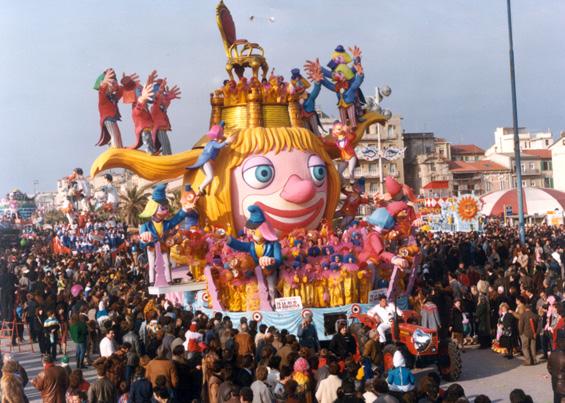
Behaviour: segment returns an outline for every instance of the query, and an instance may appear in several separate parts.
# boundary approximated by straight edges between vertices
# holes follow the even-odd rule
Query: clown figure
[[[101,131],[99,140],[96,145],[101,146],[110,143],[112,148],[123,148],[120,130],[117,122],[121,120],[121,116],[118,107],[118,103],[126,91],[132,91],[135,87],[135,82],[139,77],[134,74],[130,76],[123,75],[120,86],[116,78],[115,71],[111,68],[107,68],[98,78],[93,88],[99,92],[99,100],[98,104],[99,110]]]
[[[113,178],[111,174],[105,174],[104,179],[106,180],[106,184],[102,186],[102,190],[106,197],[105,203],[103,208],[113,212],[117,209],[119,202],[119,197],[117,192],[113,184]]]
[[[134,103],[132,105],[132,118],[134,125],[136,139],[136,143],[128,148],[133,149],[139,149],[143,144],[146,148],[146,152],[153,155],[156,151],[155,144],[153,137],[154,122],[150,111],[149,106],[153,101],[154,94],[153,85],[157,74],[155,70],[149,75],[146,86],[138,85],[135,91],[136,98]]]
[[[336,68],[332,73],[333,82],[324,77],[321,82],[322,85],[331,91],[335,92],[338,100],[337,104],[340,115],[341,123],[348,124],[353,128],[357,127],[357,115],[356,104],[360,87],[364,79],[364,72],[360,62],[355,64],[355,69],[349,70],[353,72],[354,76],[350,81],[346,72],[342,69]],[[323,71],[318,60],[315,62],[307,62],[307,67],[311,74],[322,74]],[[344,66],[350,69],[344,64],[341,65]]]
[[[382,207],[377,209],[367,218],[367,222],[373,226],[371,231],[368,232],[364,241],[364,246],[363,250],[359,255],[359,261],[364,262],[382,262],[389,263],[404,269],[408,267],[408,261],[385,250],[383,236],[395,227],[394,211],[388,211],[387,208]]]
[[[249,253],[253,259],[255,264],[260,266],[264,273],[269,295],[270,302],[273,306],[276,295],[277,275],[278,268],[282,262],[281,246],[277,236],[272,227],[266,220],[263,212],[257,205],[252,205],[248,207],[250,215],[245,225],[249,232],[252,238],[252,242],[245,242],[239,241],[229,235],[227,245],[231,248],[240,251]]]
[[[342,192],[346,197],[341,208],[336,214],[342,217],[341,228],[344,230],[348,228],[354,220],[358,213],[360,205],[369,204],[369,199],[363,195],[365,186],[365,178],[360,178],[352,185],[350,189],[342,188]]]
[[[352,130],[351,127],[340,122],[335,122],[332,127],[331,134],[340,153],[341,161],[338,162],[338,171],[343,180],[343,174],[346,168],[348,169],[350,182],[354,183],[354,171],[357,164],[357,156],[353,147],[353,143],[355,139],[355,134]]]
[[[219,125],[213,125],[207,135],[210,140],[205,146],[203,151],[194,165],[187,167],[188,170],[198,169],[202,169],[205,175],[205,179],[199,186],[199,195],[206,195],[206,187],[211,183],[214,178],[213,162],[217,157],[221,149],[234,141],[235,137],[233,135],[227,138],[223,142],[224,127],[224,123],[222,120]]]
[[[181,92],[178,86],[174,85],[171,89],[167,85],[166,78],[157,80],[154,88],[155,96],[155,100],[150,109],[153,125],[152,138],[155,145],[160,145],[161,149],[161,155],[171,155],[172,153],[169,137],[167,132],[171,130],[171,126],[167,112],[167,110],[172,100],[176,99],[180,99]]]
[[[68,177],[69,184],[72,189],[71,193],[76,203],[75,210],[86,211],[90,211],[91,190],[89,181],[85,177],[82,168],[76,168],[73,170],[73,174]]]
[[[151,284],[155,284],[156,260],[156,250],[155,245],[158,241],[165,266],[165,278],[167,282],[172,283],[171,268],[169,254],[169,247],[167,244],[167,238],[171,236],[176,226],[182,222],[189,212],[193,211],[198,197],[196,197],[189,201],[184,197],[181,203],[182,207],[171,219],[166,219],[169,214],[169,204],[166,195],[166,184],[160,184],[155,186],[150,200],[147,203],[144,210],[139,216],[143,218],[150,218],[150,220],[140,226],[139,230],[142,246],[146,248],[149,267],[149,280]]]
[[[323,76],[320,71],[317,71],[310,73],[310,77],[314,83],[313,89],[309,92],[305,91],[312,85],[301,75],[299,68],[291,69],[291,80],[289,84],[289,93],[299,100],[298,101],[301,107],[301,117],[303,122],[303,126],[318,136],[321,135],[319,128],[320,124],[319,117],[316,110],[316,105],[315,103],[321,89],[321,83]]]

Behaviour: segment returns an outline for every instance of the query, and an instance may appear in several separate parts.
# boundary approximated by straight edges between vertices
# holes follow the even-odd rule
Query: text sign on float
[[[287,311],[300,310],[303,308],[302,301],[300,296],[292,296],[294,297],[275,298],[275,311]]]

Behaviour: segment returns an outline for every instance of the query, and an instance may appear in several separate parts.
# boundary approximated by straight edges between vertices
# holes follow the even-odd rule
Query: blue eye
[[[274,168],[272,165],[263,164],[252,167],[248,169],[243,172],[243,177],[246,183],[251,187],[257,189],[261,189],[266,187],[272,182],[275,173]]]
[[[266,183],[270,181],[273,177],[273,167],[268,165],[261,165],[256,167],[255,172],[255,176],[257,180],[263,183]]]
[[[311,175],[316,185],[319,186],[323,183],[327,175],[327,169],[325,165],[317,165],[309,167]]]

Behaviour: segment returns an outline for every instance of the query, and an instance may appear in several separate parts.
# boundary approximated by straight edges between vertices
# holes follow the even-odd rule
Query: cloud
[[[5,38],[0,59],[0,74],[4,79],[0,98],[3,127],[0,157],[0,189],[7,191],[16,186],[29,191],[33,189],[33,180],[38,179],[42,190],[54,189],[56,180],[78,166],[87,169],[101,149],[94,146],[99,134],[97,97],[92,85],[97,75],[110,65],[120,72],[136,72],[143,76],[154,68],[181,87],[184,96],[170,107],[173,130],[171,137],[174,152],[186,149],[208,128],[209,94],[225,77],[225,57],[215,20],[215,1],[166,1],[132,0],[88,2],[56,0],[48,2],[36,1],[6,3],[0,16],[0,37]],[[364,91],[372,95],[375,86],[389,84],[394,92],[385,105],[404,117],[403,124],[407,131],[433,131],[448,139],[489,146],[495,126],[510,125],[511,119],[505,3],[486,0],[454,0],[350,1],[324,0],[298,1],[226,0],[236,20],[238,36],[263,44],[270,66],[286,76],[292,67],[302,67],[305,60],[319,57],[324,63],[335,45],[359,45],[363,49],[366,75]],[[558,0],[541,2],[514,1],[514,25],[520,124],[534,129],[550,127],[556,133],[563,128],[564,93],[565,47],[561,32],[565,3]],[[122,104],[122,132],[125,144],[134,142],[129,107]],[[335,114],[335,95],[323,91],[319,103],[327,112]],[[249,21],[249,15],[275,16],[276,22]]]

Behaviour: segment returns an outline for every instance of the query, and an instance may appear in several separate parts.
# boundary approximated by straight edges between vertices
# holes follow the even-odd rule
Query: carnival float
[[[416,280],[419,251],[412,235],[412,224],[416,218],[412,190],[390,177],[385,178],[386,193],[369,199],[363,192],[363,178],[355,178],[359,142],[369,125],[384,124],[391,115],[373,100],[366,103],[360,87],[365,79],[361,50],[357,47],[336,46],[324,67],[319,60],[305,61],[303,69],[293,68],[288,79],[270,72],[265,50],[258,44],[238,37],[233,19],[223,0],[216,7],[217,22],[227,59],[225,67],[227,76],[222,86],[211,91],[209,130],[187,151],[172,153],[167,133],[172,128],[166,113],[171,101],[181,95],[178,87],[171,87],[154,70],[143,83],[137,74],[118,76],[114,69],[106,69],[96,81],[94,89],[98,91],[101,135],[98,145],[110,145],[92,164],[91,177],[113,168],[125,168],[156,184],[141,216],[147,220],[139,229],[139,236],[148,257],[151,294],[165,294],[172,300],[209,312],[228,312],[232,320],[244,316],[290,330],[297,329],[303,315],[312,315],[321,339],[330,338],[335,320],[368,310],[383,295],[404,304]],[[322,134],[315,104],[321,90],[335,93],[340,120],[334,123],[329,135]],[[121,116],[117,106],[120,101],[131,106],[135,132],[135,144],[125,149],[118,124]],[[166,195],[166,182],[183,177],[181,210],[171,212]],[[357,217],[360,204],[374,204],[374,211],[362,220]],[[384,87],[377,98],[390,95],[390,88]]]
[[[13,191],[7,194],[5,198],[0,199],[0,216],[1,216],[7,219],[24,220],[24,221],[30,219],[33,214],[37,209],[34,196],[31,197],[24,193],[18,189],[14,189]]]

